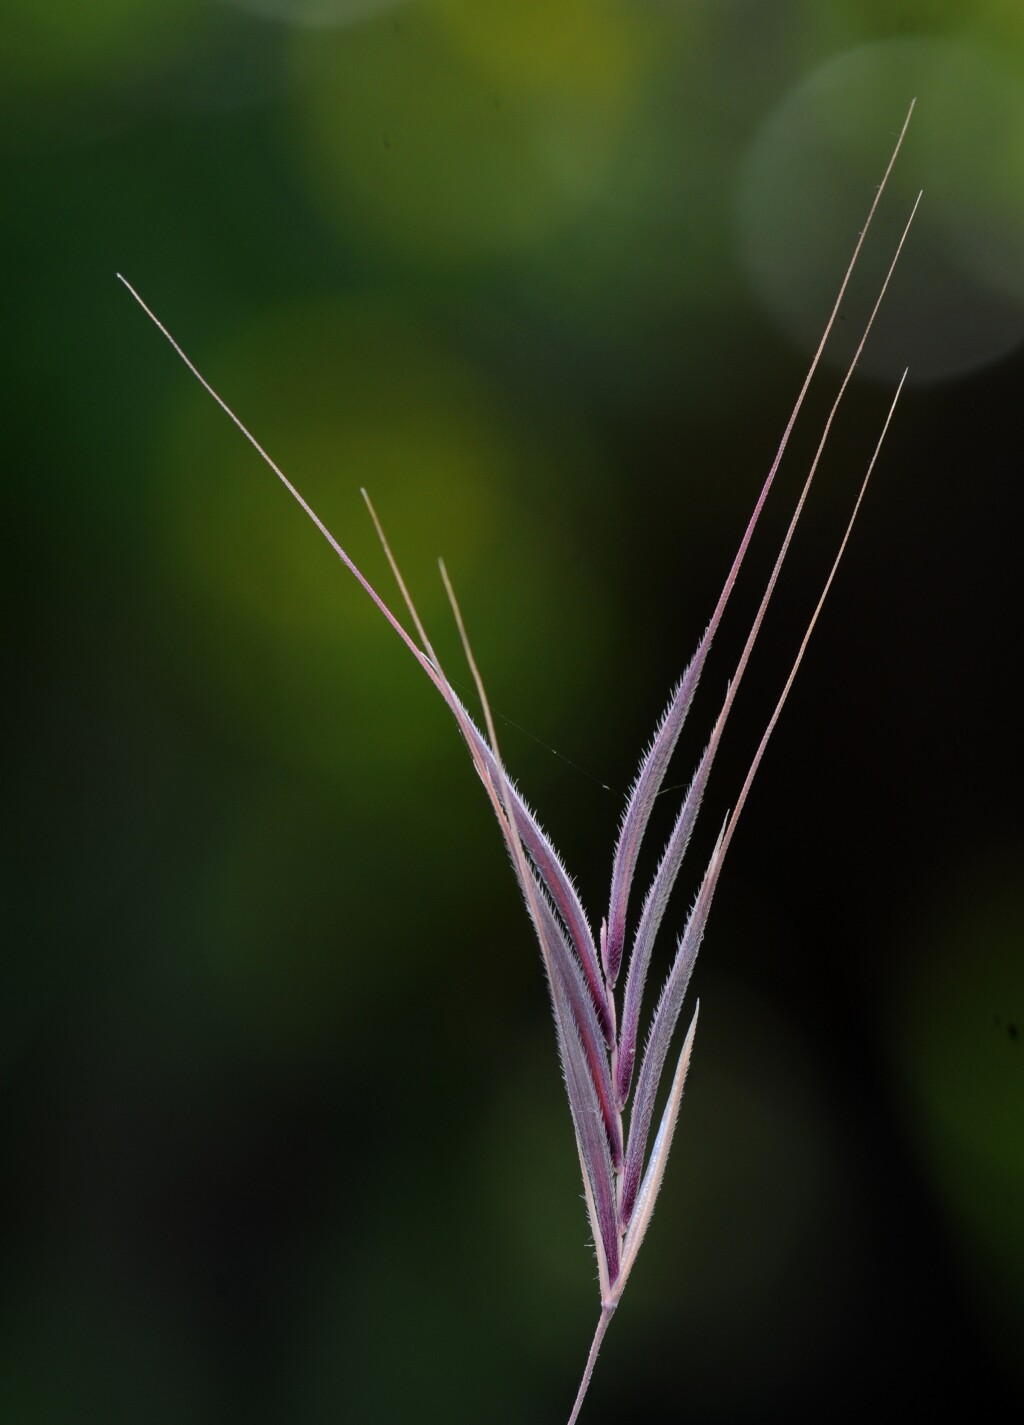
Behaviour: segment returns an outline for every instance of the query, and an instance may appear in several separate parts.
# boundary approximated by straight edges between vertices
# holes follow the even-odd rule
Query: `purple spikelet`
[[[648,1149],[657,1097],[725,858],[752,783],[844,551],[899,394],[893,398],[836,558],[738,797],[715,845],[641,1044],[643,998],[654,945],[702,803],[720,741],[821,458],[838,407],[848,385],[909,229],[911,214],[853,359],[840,385],[769,580],[706,747],[693,776],[631,933],[629,905],[643,838],[706,661],[767,498],[910,119],[909,111],[771,466],[702,639],[673,693],[641,762],[624,811],[614,855],[608,909],[596,938],[571,878],[539,822],[505,771],[491,714],[456,599],[442,565],[442,574],[481,702],[484,728],[477,725],[455,692],[424,629],[371,506],[371,511],[416,633],[410,634],[296,489],[207,382],[174,339],[124,279],[120,278],[192,371],[295,498],[412,653],[451,711],[490,801],[538,940],[548,984],[563,1075],[573,1123],[599,1274],[601,1314],[569,1423],[579,1414],[601,1342],[639,1251],[663,1178],[694,1042],[696,1011],[683,1043],[653,1143]],[[620,1021],[616,989],[623,966],[626,974]]]

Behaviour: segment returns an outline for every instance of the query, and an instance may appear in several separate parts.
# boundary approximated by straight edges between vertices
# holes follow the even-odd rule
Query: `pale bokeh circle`
[[[1024,113],[1024,79],[993,53],[960,41],[902,40],[860,47],[832,59],[792,91],[763,123],[741,166],[737,186],[738,245],[743,264],[764,307],[792,341],[813,351],[911,99],[917,98],[915,112],[846,305],[831,359],[841,365],[853,349],[918,190],[923,189],[922,203],[885,306],[862,357],[862,369],[891,380],[909,366],[912,382],[947,379],[984,366],[1007,354],[1024,339]]]

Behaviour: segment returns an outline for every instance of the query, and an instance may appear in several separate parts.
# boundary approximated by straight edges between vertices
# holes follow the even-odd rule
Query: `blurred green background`
[[[484,799],[443,705],[356,584],[116,282],[125,272],[389,598],[392,585],[357,491],[368,485],[442,656],[460,665],[435,561],[446,556],[496,708],[505,756],[600,916],[622,795],[665,699],[703,629],[911,97],[914,124],[707,674],[673,781],[683,783],[706,736],[846,357],[917,189],[926,194],[887,304],[844,409],[727,737],[670,928],[678,931],[712,837],[732,802],[824,577],[900,370],[912,372],[841,575],[756,785],[714,909],[696,982],[703,1010],[681,1127],[649,1243],[603,1350],[587,1421],[863,1418],[881,1397],[909,1411],[1004,1409],[1024,1388],[1024,987],[1019,735],[1021,390],[1024,370],[1024,15],[1017,0],[180,0],[6,0],[0,33],[7,603],[5,942],[0,1018],[0,1419],[19,1425],[83,1422],[556,1422],[566,1418],[597,1312],[594,1271],[539,961]],[[645,871],[675,811],[667,797]]]

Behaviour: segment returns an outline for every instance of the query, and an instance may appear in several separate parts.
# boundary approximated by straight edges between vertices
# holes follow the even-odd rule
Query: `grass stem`
[[[590,1349],[578,1392],[567,1425],[575,1425],[588,1389],[598,1354],[617,1302],[603,1305]]]

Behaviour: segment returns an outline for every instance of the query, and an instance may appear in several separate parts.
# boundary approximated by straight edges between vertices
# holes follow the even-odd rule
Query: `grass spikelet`
[[[881,303],[916,210],[916,202],[849,367],[841,381],[769,579],[719,712],[632,930],[630,906],[641,844],[710,649],[807,392],[818,367],[857,259],[910,120],[911,105],[804,381],[703,637],[672,695],[640,764],[624,810],[614,854],[607,914],[596,937],[572,879],[539,822],[504,768],[489,702],[452,584],[442,562],[441,574],[482,711],[482,729],[458,697],[427,634],[369,497],[363,493],[414,631],[410,633],[296,489],[124,278],[120,279],[195,375],[310,518],[407,647],[450,709],[490,802],[539,945],[550,996],[564,1081],[574,1130],[597,1264],[600,1295],[600,1316],[568,1425],[580,1414],[600,1347],[645,1238],[663,1179],[694,1045],[698,1010],[694,1008],[652,1145],[648,1146],[660,1086],[723,865],[753,781],[842,558],[903,384],[896,390],[829,575],[733,807],[722,825],[641,1045],[644,994],[655,941],[700,809],[720,741],[840,405]],[[626,983],[620,997],[616,989],[623,969]]]

